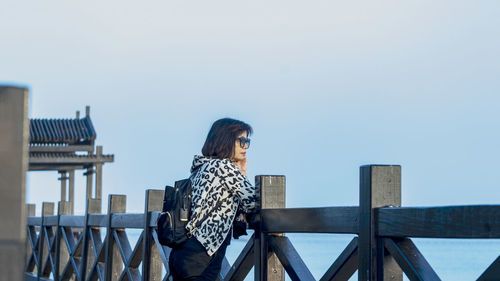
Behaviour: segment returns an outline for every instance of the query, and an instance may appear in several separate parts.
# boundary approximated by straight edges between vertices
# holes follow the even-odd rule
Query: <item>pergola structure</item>
[[[74,188],[75,170],[87,170],[84,174],[86,177],[86,198],[101,199],[102,195],[102,168],[105,162],[114,162],[114,155],[103,155],[102,146],[95,146],[96,133],[90,118],[90,107],[87,105],[85,117],[81,118],[78,110],[75,119],[30,119],[29,169],[29,171],[56,171],[60,174],[61,188],[61,202],[70,202],[71,206],[71,213],[74,213]],[[95,172],[95,187],[93,195],[93,176]]]

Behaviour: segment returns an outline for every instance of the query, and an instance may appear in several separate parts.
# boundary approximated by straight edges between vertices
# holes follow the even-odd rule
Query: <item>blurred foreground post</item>
[[[26,223],[25,212],[25,185],[28,162],[28,145],[29,131],[28,108],[28,90],[25,88],[0,86],[0,220],[2,224],[0,231],[0,280],[18,281],[23,280],[23,274],[25,262]]]

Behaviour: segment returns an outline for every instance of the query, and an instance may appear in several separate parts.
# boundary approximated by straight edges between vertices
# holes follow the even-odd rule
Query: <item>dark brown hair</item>
[[[241,121],[229,118],[225,118],[217,120],[213,123],[211,128],[207,136],[206,140],[202,149],[202,154],[207,157],[212,157],[220,159],[227,159],[231,158],[234,150],[235,141],[237,136],[243,132],[247,131],[248,137],[253,131],[251,126]]]

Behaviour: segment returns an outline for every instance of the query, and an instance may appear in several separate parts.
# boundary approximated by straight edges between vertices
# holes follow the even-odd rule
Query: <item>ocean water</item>
[[[435,271],[442,280],[461,281],[465,281],[476,280],[500,254],[500,239],[435,239],[413,238],[411,239]],[[304,234],[289,233],[286,234],[316,280],[319,280],[352,239],[355,235],[337,234],[312,234],[308,233]],[[248,230],[249,236],[244,236],[237,240],[233,239],[227,249],[226,257],[231,265],[234,262],[248,241],[252,233],[252,230]],[[130,243],[133,248],[140,234],[141,230],[127,230]],[[245,280],[250,281],[254,279],[252,270]],[[357,280],[357,274],[356,272],[350,280]],[[409,280],[405,275],[403,280]],[[291,280],[288,276],[284,280]]]
[[[500,239],[433,239],[413,238],[412,240],[442,280],[465,281],[476,280],[486,269],[500,254]],[[352,239],[355,235],[333,234],[286,234],[316,280],[319,280]],[[248,236],[242,239],[233,240],[227,250],[226,257],[231,264],[234,262],[248,240]],[[253,280],[253,272],[251,272],[245,280]],[[350,280],[357,280],[357,274],[356,272]],[[403,280],[409,280],[405,275]],[[287,275],[286,280],[290,280]]]

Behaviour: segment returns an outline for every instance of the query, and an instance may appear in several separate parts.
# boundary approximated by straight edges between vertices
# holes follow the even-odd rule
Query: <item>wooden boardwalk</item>
[[[284,280],[285,273],[293,280],[315,280],[291,242],[283,233],[345,233],[357,235],[331,264],[320,280],[347,280],[358,270],[358,280],[402,280],[403,273],[411,280],[441,280],[410,238],[415,237],[442,238],[500,238],[500,205],[449,206],[441,207],[401,207],[401,166],[368,165],[360,167],[360,205],[351,207],[285,208],[285,176],[256,176],[256,185],[260,193],[260,207],[250,224],[255,231],[232,266],[225,259],[219,280],[244,280],[253,266],[255,280]],[[99,199],[88,199],[85,215],[69,215],[69,208],[66,202],[59,202],[56,215],[54,203],[43,203],[42,217],[28,216],[27,261],[24,280],[167,280],[169,249],[157,243],[156,220],[162,205],[163,190],[146,190],[144,213],[126,213],[126,195],[109,195],[107,213],[101,214]],[[483,273],[477,280],[500,280],[500,255]],[[136,245],[131,245],[125,229],[142,229]]]

